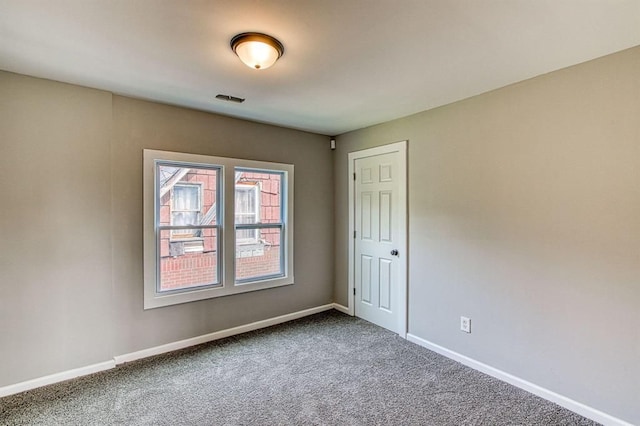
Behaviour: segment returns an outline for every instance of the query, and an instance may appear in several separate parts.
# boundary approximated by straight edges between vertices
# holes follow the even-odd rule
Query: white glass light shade
[[[256,33],[244,33],[236,36],[231,40],[231,47],[241,60],[244,63],[249,67],[255,69],[266,69],[272,66],[284,52],[284,48],[280,42],[272,37],[267,35]]]
[[[279,57],[278,51],[273,47],[260,41],[247,41],[249,42],[240,43],[236,49],[236,53],[242,61],[244,63],[251,68],[260,69],[266,69],[273,65]]]

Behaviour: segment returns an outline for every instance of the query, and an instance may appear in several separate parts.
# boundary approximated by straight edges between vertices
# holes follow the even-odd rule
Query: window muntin
[[[293,254],[293,165],[154,150],[144,150],[143,178],[144,232],[144,308],[147,309],[287,285],[294,283]],[[172,259],[187,260],[192,263],[184,269],[199,273],[176,289],[167,271],[172,271]],[[237,209],[240,215],[248,215],[237,220],[254,223],[236,223],[235,185],[251,186],[255,203],[247,199],[252,207]],[[190,174],[208,169],[216,170],[215,186]],[[197,196],[194,189],[185,189],[190,195],[178,194],[175,203],[171,204],[175,187],[187,186],[201,184],[201,192]],[[261,269],[250,269],[239,264],[244,260],[260,265]],[[181,216],[182,223],[172,217],[172,207],[175,212],[189,213]],[[250,176],[249,172],[260,173],[265,176]],[[212,285],[212,275],[218,279],[217,284]],[[199,197],[200,211],[195,208]],[[215,264],[210,261],[215,253]],[[247,173],[236,173],[237,169]]]

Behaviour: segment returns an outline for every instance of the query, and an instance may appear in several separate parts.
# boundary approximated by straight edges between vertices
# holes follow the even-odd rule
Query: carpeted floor
[[[0,399],[0,425],[353,425],[595,425],[595,423],[549,402],[408,342],[385,330],[364,321],[334,311],[330,311],[296,321],[125,365],[112,370]]]

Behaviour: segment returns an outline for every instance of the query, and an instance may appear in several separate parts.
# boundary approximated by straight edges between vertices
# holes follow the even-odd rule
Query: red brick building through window
[[[162,164],[158,169],[160,190],[159,195],[159,225],[182,226],[186,228],[161,231],[159,248],[160,254],[160,291],[168,291],[207,285],[218,284],[221,280],[218,269],[218,253],[220,249],[218,238],[219,215],[222,210],[218,204],[219,168],[176,167]],[[283,222],[282,174],[278,172],[240,170],[235,172],[235,201],[234,205],[235,223],[246,227],[235,230],[236,245],[235,250],[235,281],[251,280],[282,274],[282,228],[249,228],[254,224],[277,224]]]

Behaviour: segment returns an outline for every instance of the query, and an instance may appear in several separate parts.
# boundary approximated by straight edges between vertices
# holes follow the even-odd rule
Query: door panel
[[[361,226],[362,238],[366,240],[372,240],[372,215],[373,211],[372,206],[372,198],[373,194],[368,192],[363,192],[361,196]]]
[[[379,270],[380,292],[380,308],[385,310],[391,311],[391,293],[392,287],[391,282],[391,278],[392,261],[389,259],[385,259],[381,258],[379,262]]]
[[[391,192],[385,191],[380,193],[380,241],[388,242],[392,243],[392,213],[392,196]]]
[[[372,264],[372,257],[363,255],[361,257],[362,283],[362,290],[361,301],[370,305],[372,302],[371,292]]]

